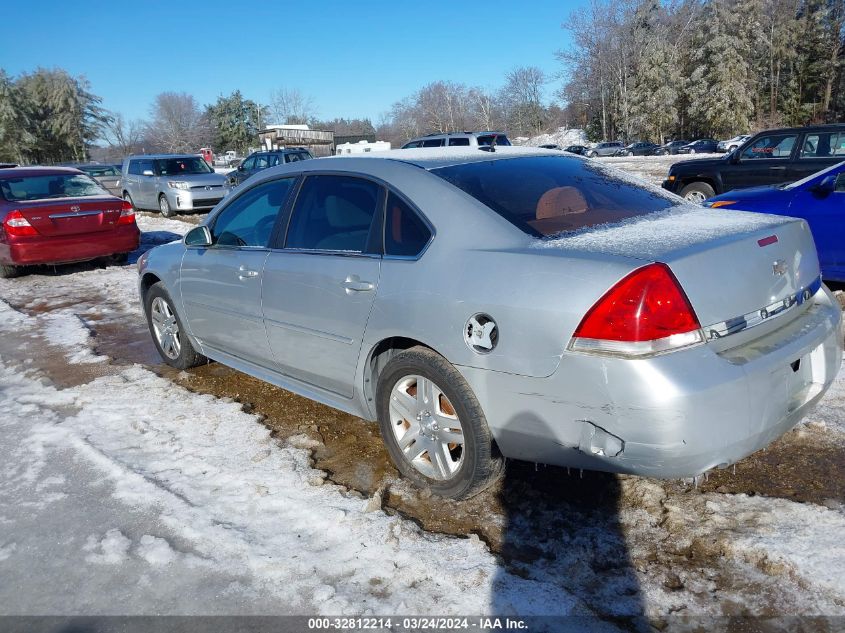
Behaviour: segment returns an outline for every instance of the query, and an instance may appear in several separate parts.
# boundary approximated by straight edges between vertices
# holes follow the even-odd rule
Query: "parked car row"
[[[699,203],[723,192],[741,188],[792,182],[796,181],[845,160],[845,124],[766,130],[747,139],[734,151],[721,158],[677,162],[671,166],[663,187],[682,196],[690,201]]]

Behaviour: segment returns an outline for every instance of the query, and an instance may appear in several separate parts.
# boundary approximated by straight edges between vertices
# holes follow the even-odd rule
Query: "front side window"
[[[318,175],[307,177],[297,197],[287,235],[286,248],[331,251],[364,252],[367,248],[372,221],[376,214],[381,188],[371,181],[353,177],[328,175]]]
[[[252,156],[244,160],[243,164],[242,165],[244,170],[247,171],[254,169],[255,165],[255,158],[256,157]]]
[[[102,195],[110,195],[98,183],[86,175],[82,174],[55,174],[1,179],[0,181],[0,194],[6,201],[23,201],[60,198],[71,198]]]
[[[827,158],[839,156],[845,156],[845,133],[838,133],[830,132],[828,133],[820,133],[808,134],[804,140],[801,152],[801,158]]]
[[[269,161],[267,155],[260,155],[255,158],[255,169],[261,170],[269,167]]]
[[[431,238],[431,231],[417,214],[398,196],[392,192],[388,194],[385,221],[384,251],[386,255],[405,257],[414,257],[419,255]]]
[[[293,183],[294,178],[286,178],[261,184],[245,192],[227,205],[214,222],[212,230],[212,243],[219,246],[240,247],[268,247],[277,217],[284,204]]]
[[[128,167],[128,174],[139,175],[142,173],[140,166],[141,161],[130,161]]]
[[[749,160],[779,158],[786,159],[790,157],[797,135],[793,134],[777,134],[773,135],[765,135],[758,138],[742,151],[742,159],[751,159]]]
[[[444,145],[445,139],[429,139],[422,142],[422,147],[439,147]]]
[[[422,147],[422,142],[420,141],[413,141],[408,143],[402,148],[405,149],[409,149]],[[349,153],[348,150],[347,153]]]
[[[449,138],[449,146],[469,146],[469,139],[464,137],[458,138]]]
[[[439,176],[476,199],[529,235],[543,237],[567,233],[607,223],[614,223],[668,209],[683,203],[683,200],[658,188],[633,183],[622,173],[598,163],[562,156],[538,156],[475,162],[434,169],[430,173]]]

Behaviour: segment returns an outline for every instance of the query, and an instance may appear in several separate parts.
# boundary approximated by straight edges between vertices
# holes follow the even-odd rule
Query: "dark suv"
[[[286,148],[286,149],[262,151],[251,154],[233,171],[227,174],[230,185],[236,186],[257,172],[267,168],[279,165],[314,158],[305,148]]]
[[[839,124],[769,130],[754,135],[733,152],[723,158],[682,161],[671,166],[667,179],[663,183],[663,187],[693,202],[701,202],[715,195],[735,189],[792,182],[845,160],[845,123]]]

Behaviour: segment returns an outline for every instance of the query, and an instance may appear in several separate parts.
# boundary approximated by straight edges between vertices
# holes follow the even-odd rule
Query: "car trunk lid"
[[[817,291],[820,274],[817,253],[809,228],[803,220],[772,215],[716,210],[686,205],[671,211],[641,216],[630,221],[589,230],[543,242],[544,246],[603,253],[650,262],[663,262],[669,266],[686,294],[706,334],[711,338],[717,338],[788,313],[798,314],[793,308],[804,303],[804,290]]]
[[[91,198],[49,199],[21,203],[17,208],[23,216],[39,234],[46,237],[65,236],[116,230],[120,216],[122,201],[113,197],[97,197]]]

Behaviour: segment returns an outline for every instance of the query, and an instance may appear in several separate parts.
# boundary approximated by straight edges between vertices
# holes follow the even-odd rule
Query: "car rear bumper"
[[[130,252],[138,248],[140,232],[136,224],[116,227],[114,230],[66,236],[20,238],[10,241],[0,241],[0,262],[11,265],[57,264],[91,260],[100,257]]]
[[[798,423],[819,400],[835,378],[842,360],[841,310],[824,286],[816,295],[812,306],[796,320],[746,345],[718,353],[708,344],[647,359],[629,360],[566,353],[556,373],[544,380],[464,367],[459,368],[477,394],[500,450],[506,457],[549,464],[664,478],[692,477],[715,467],[727,466],[770,443]]]

